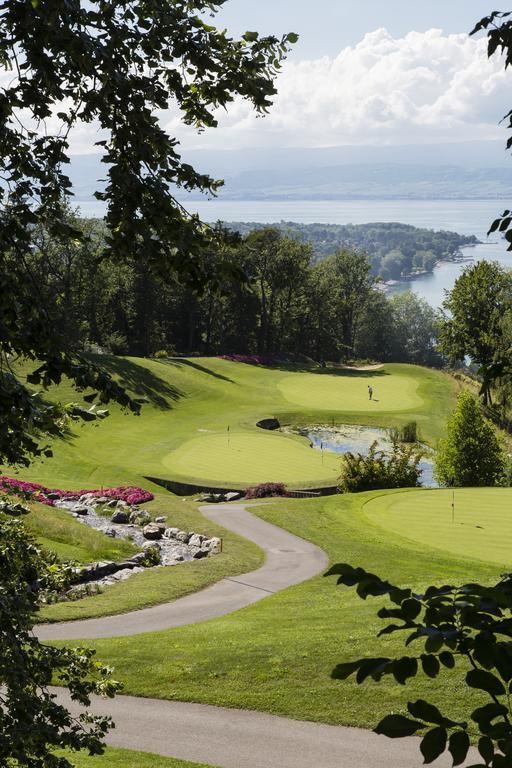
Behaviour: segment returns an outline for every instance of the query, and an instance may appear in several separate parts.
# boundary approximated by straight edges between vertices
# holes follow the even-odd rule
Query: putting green
[[[324,453],[323,460],[320,452],[309,447],[305,441],[300,441],[274,433],[231,433],[228,440],[227,432],[213,434],[205,434],[184,442],[180,447],[163,458],[162,462],[172,476],[192,474],[206,481],[217,482],[221,479],[224,483],[245,484],[264,482],[296,482],[303,478],[306,482],[313,478],[320,483],[328,483],[335,484],[340,472],[340,459],[333,454]]]
[[[411,376],[398,371],[392,375],[386,371],[347,373],[346,375],[312,374],[288,375],[278,385],[283,396],[290,402],[309,408],[363,412],[402,411],[420,406],[424,403],[418,393],[418,380]],[[369,401],[368,388],[370,384],[373,389],[373,399]]]
[[[418,491],[379,496],[366,503],[364,513],[372,523],[377,524],[389,532],[411,539],[429,547],[434,547],[457,555],[499,564],[509,569],[512,565],[512,488],[479,488],[475,489],[454,489],[455,506],[452,522],[452,491],[447,489]]]

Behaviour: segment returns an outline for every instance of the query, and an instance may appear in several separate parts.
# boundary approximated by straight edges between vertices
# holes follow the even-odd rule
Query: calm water
[[[298,432],[309,439],[314,449],[327,451],[338,454],[351,453],[358,453],[367,456],[372,445],[376,440],[378,449],[386,452],[390,450],[392,445],[388,431],[380,428],[351,425],[341,425],[334,427],[322,426],[299,428]],[[433,461],[427,457],[423,457],[419,464],[421,471],[421,484],[426,487],[439,487],[433,476]]]
[[[507,207],[503,200],[486,201],[360,201],[236,201],[206,200],[187,203],[188,210],[199,213],[205,221],[243,221],[265,223],[288,221],[308,223],[358,224],[372,222],[398,222],[426,228],[451,230],[466,235],[475,235],[485,243],[478,246],[466,249],[465,254],[471,260],[495,260],[512,269],[512,254],[507,253],[505,245],[494,236],[491,241],[487,241],[486,234],[491,222]],[[441,305],[445,290],[450,290],[465,264],[461,263],[440,264],[433,273],[395,287],[394,292],[411,289],[437,307]],[[100,201],[78,202],[83,216],[103,216],[104,206]]]

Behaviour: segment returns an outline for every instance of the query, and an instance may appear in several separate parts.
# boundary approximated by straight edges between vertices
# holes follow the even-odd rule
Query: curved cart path
[[[228,614],[249,605],[285,588],[302,582],[316,575],[326,568],[328,561],[324,552],[315,545],[262,520],[249,512],[246,504],[230,504],[201,507],[201,512],[213,521],[257,544],[266,553],[266,563],[256,571],[224,579],[201,591],[168,603],[120,615],[37,626],[36,633],[41,640],[60,640],[91,639],[133,635],[162,630],[204,621]]]
[[[204,763],[222,768],[420,768],[422,762],[416,738],[392,741],[366,730],[298,721],[254,711],[230,709],[206,705],[118,695],[113,701],[93,697],[92,711],[97,714],[111,715],[117,726],[106,736],[109,745]],[[310,578],[323,570],[327,564],[326,554],[315,546],[255,517],[241,504],[201,508],[205,516],[258,544],[267,554],[267,562],[257,571],[220,582],[198,593],[164,605],[119,616],[37,627],[37,633],[41,639],[70,639],[107,637],[142,633],[203,621],[237,610],[282,589]],[[77,715],[81,710],[64,688],[54,688],[56,698]],[[452,762],[443,758],[434,764],[440,768],[447,768]]]
[[[391,740],[367,730],[293,720],[258,712],[223,708],[205,705],[120,696],[112,700],[93,699],[94,713],[113,716],[117,726],[108,734],[107,741],[110,745],[168,756],[225,768],[419,768],[423,765],[419,747],[419,740],[415,738]],[[70,699],[67,691],[55,689],[58,699],[76,714],[80,710]],[[437,768],[447,768],[453,763],[444,757],[433,764]]]

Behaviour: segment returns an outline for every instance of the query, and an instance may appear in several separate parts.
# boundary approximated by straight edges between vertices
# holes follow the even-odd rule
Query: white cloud
[[[270,114],[263,119],[252,114],[248,104],[237,100],[227,114],[219,112],[219,127],[198,136],[181,126],[177,114],[164,120],[164,124],[188,148],[234,148],[254,146],[323,146],[349,144],[389,144],[465,140],[503,137],[503,129],[498,127],[498,122],[509,107],[507,97],[512,75],[505,73],[500,57],[487,60],[486,40],[470,38],[465,34],[443,35],[441,30],[433,29],[423,33],[413,32],[396,40],[383,28],[366,35],[357,46],[343,49],[337,57],[287,63],[278,81],[278,95]]]
[[[497,57],[487,60],[485,37],[479,40],[464,34],[444,35],[441,30],[433,29],[423,33],[412,32],[396,40],[383,28],[365,35],[357,46],[344,48],[337,57],[287,62],[277,81],[278,94],[271,112],[263,118],[254,114],[248,103],[238,99],[229,108],[218,112],[219,127],[198,135],[190,128],[183,125],[177,111],[161,114],[162,125],[180,140],[184,149],[202,148],[221,149],[269,146],[317,147],[350,144],[375,144],[427,143],[504,137],[504,130],[497,124],[511,105],[507,101],[512,74],[504,72],[503,61]],[[101,138],[96,125],[78,125],[70,137],[71,153],[95,152],[94,142]],[[46,126],[51,130],[59,130],[56,117]]]

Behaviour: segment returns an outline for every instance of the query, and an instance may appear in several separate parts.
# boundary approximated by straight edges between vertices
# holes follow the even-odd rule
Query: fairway
[[[434,547],[459,556],[495,563],[508,569],[512,567],[512,488],[479,488],[475,489],[455,489],[455,508],[452,522],[452,490],[437,490],[413,491],[380,496],[367,502],[363,511],[371,523],[379,525],[389,533],[399,535],[428,547]]]
[[[356,374],[351,372],[344,375],[299,374],[286,376],[279,384],[279,388],[284,397],[289,401],[307,408],[319,408],[332,410],[377,412],[388,411],[398,411],[421,407],[422,399],[417,393],[419,381],[407,374],[399,372],[392,374],[386,369],[376,371],[360,372]],[[369,401],[368,386],[373,387],[373,399]]]
[[[278,433],[230,433],[224,432],[220,434],[205,434],[187,441],[163,459],[163,463],[170,472],[170,476],[188,474],[192,466],[196,476],[207,481],[218,481],[221,477],[224,483],[245,484],[264,482],[273,482],[296,483],[302,478],[313,478],[320,483],[329,483],[335,485],[340,473],[340,459],[335,454],[324,453],[323,459],[320,451],[310,448],[305,439],[300,441],[286,437]]]

